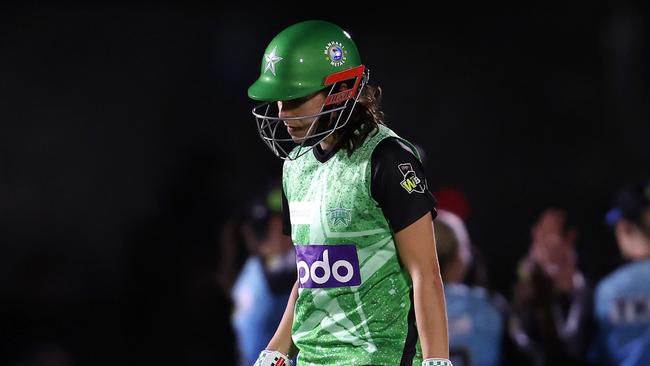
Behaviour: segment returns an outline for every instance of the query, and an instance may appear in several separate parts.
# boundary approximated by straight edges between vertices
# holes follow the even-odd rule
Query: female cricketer
[[[358,50],[348,33],[335,24],[323,21],[304,21],[286,28],[270,42],[263,57],[260,76],[248,89],[249,97],[262,103],[253,109],[260,137],[277,156],[283,159],[283,208],[285,233],[291,236],[295,248],[298,277],[277,331],[254,365],[279,366],[290,364],[290,355],[297,351],[297,365],[386,365],[449,365],[447,322],[443,288],[437,259],[432,221],[436,214],[435,199],[428,189],[417,149],[385,126],[380,108],[380,89],[368,84],[369,71],[361,62]]]

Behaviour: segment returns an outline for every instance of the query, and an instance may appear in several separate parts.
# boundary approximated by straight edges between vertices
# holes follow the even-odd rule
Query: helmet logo
[[[346,56],[347,52],[344,46],[340,42],[332,41],[326,45],[324,52],[326,56],[326,60],[328,60],[332,66],[340,66],[344,64],[347,60]]]
[[[276,75],[275,68],[275,64],[282,60],[283,58],[276,55],[276,51],[277,47],[276,45],[271,52],[272,53],[266,54],[265,53],[266,65],[264,70],[265,74],[268,70],[272,70],[271,71],[274,76]]]

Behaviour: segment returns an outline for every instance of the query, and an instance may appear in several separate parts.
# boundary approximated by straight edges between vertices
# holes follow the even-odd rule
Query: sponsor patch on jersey
[[[340,42],[332,41],[326,45],[324,52],[326,56],[326,60],[328,60],[332,66],[336,66],[337,67],[342,65],[346,62],[347,58],[347,52],[344,46]]]
[[[313,218],[318,209],[318,206],[316,202],[289,202],[290,220],[292,224],[305,224],[309,225],[313,222]]]
[[[340,245],[295,245],[298,280],[301,288],[333,288],[340,287],[357,286],[361,284],[361,280],[359,263],[356,246],[352,244],[344,244]]]
[[[424,193],[425,189],[424,183],[416,174],[411,164],[409,163],[403,163],[398,165],[398,167],[404,178],[400,183],[403,189],[404,189],[410,194],[414,192],[420,193]]]

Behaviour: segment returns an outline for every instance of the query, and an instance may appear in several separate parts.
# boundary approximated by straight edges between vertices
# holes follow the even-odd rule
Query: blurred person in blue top
[[[436,248],[438,255],[444,287],[447,309],[450,349],[450,357],[454,365],[469,366],[491,366],[502,365],[502,348],[504,336],[504,328],[506,306],[504,301],[501,297],[492,295],[485,288],[466,285],[462,283],[472,263],[472,252],[470,238],[462,219],[455,214],[445,210],[439,210],[438,216],[434,222],[434,230],[436,237]]]
[[[631,366],[650,365],[650,178],[644,182],[624,187],[617,196],[616,205],[606,216],[606,221],[614,230],[616,240],[622,255],[629,262],[601,280],[597,287],[595,297],[595,317],[599,328],[592,354],[594,360],[603,365],[620,365]]]
[[[241,365],[253,365],[258,357],[260,349],[264,349],[273,335],[282,317],[296,277],[295,257],[292,243],[290,237],[284,235],[281,209],[282,203],[281,185],[277,184],[268,190],[266,196],[254,202],[244,223],[241,227],[241,233],[250,254],[234,284],[231,293],[235,306],[232,323],[236,332]]]

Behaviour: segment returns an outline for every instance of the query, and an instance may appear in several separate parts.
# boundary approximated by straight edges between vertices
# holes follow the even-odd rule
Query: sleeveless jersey
[[[412,285],[410,277],[398,258],[393,232],[376,201],[371,197],[371,154],[379,142],[396,134],[385,126],[379,126],[378,132],[367,137],[363,144],[350,155],[343,148],[322,164],[311,154],[306,154],[293,161],[285,161],[283,171],[283,187],[290,207],[291,236],[296,250],[299,290],[292,329],[292,338],[299,350],[298,365],[355,365],[419,365],[422,361],[417,339],[412,298]],[[403,184],[413,188],[420,187],[419,178],[406,174]],[[418,151],[407,142],[416,156]]]

